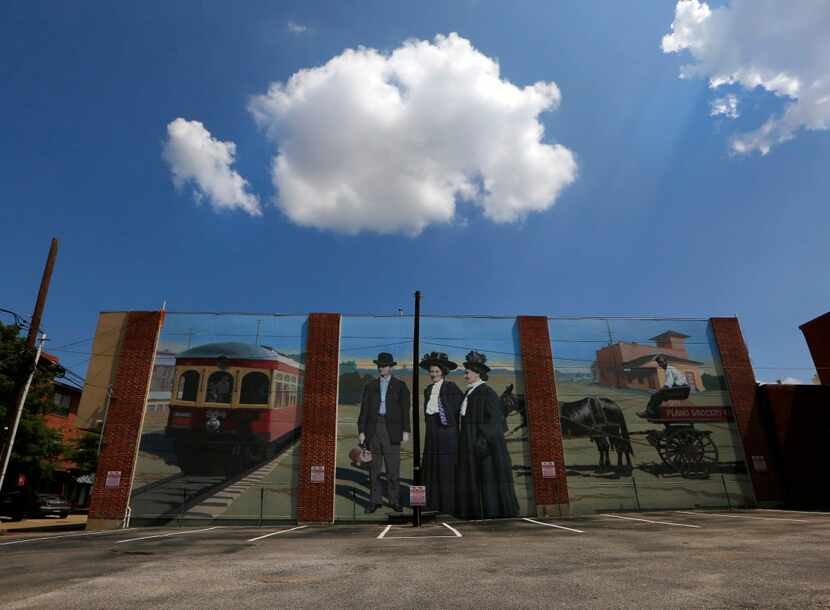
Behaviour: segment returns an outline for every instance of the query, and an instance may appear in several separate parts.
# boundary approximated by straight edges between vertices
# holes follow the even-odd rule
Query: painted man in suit
[[[397,364],[390,353],[381,352],[373,362],[377,365],[379,377],[369,382],[364,388],[358,420],[358,441],[372,452],[372,460],[370,466],[371,498],[364,512],[373,514],[383,502],[383,481],[381,477],[385,464],[388,504],[399,513],[402,509],[399,498],[400,452],[402,442],[408,442],[410,434],[410,394],[406,384],[392,375],[392,367]]]

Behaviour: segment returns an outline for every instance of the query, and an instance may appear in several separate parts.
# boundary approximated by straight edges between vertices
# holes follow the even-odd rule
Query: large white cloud
[[[278,151],[273,164],[273,180],[279,192],[278,205],[295,223],[350,233],[363,231],[419,233],[429,224],[453,222],[458,198],[480,205],[484,215],[494,222],[510,222],[551,207],[562,189],[575,180],[578,166],[571,151],[560,145],[542,143],[544,130],[538,119],[540,113],[558,106],[561,92],[553,82],[540,82],[521,88],[501,78],[498,63],[475,49],[468,40],[452,34],[429,41],[410,40],[389,54],[366,48],[347,50],[321,66],[296,72],[286,83],[272,83],[267,93],[252,98],[249,107],[257,121],[277,143]]]
[[[178,118],[167,125],[168,138],[163,146],[163,156],[170,166],[174,183],[177,188],[182,188],[188,181],[192,184],[197,201],[206,200],[215,210],[230,209],[240,209],[255,217],[262,214],[260,203],[257,196],[248,192],[248,183],[231,167],[234,162],[236,147],[233,142],[223,142],[214,138],[201,122]]]
[[[747,89],[759,87],[790,100],[782,115],[770,118],[756,130],[734,136],[730,144],[735,152],[746,153],[758,150],[764,155],[775,145],[793,138],[798,129],[827,130],[830,126],[830,2],[823,0],[733,0],[724,6],[713,9],[705,2],[697,0],[678,0],[671,32],[662,38],[662,48],[665,53],[689,52],[696,62],[683,67],[681,76],[687,78],[702,77],[708,79],[712,89],[727,85],[740,85]]]

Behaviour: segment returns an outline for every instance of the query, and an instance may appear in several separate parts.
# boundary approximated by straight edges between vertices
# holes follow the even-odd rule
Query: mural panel
[[[444,318],[424,317],[421,321],[421,359],[418,363],[422,477],[426,490],[426,511],[461,518],[498,518],[533,513],[533,506],[529,451],[518,346],[513,319]],[[411,414],[412,402],[412,343],[413,321],[411,317],[344,317],[342,323],[336,493],[336,515],[338,519],[382,519],[411,512],[410,489],[414,482]]]
[[[715,344],[707,320],[577,319],[550,319],[550,329],[572,512],[690,507],[722,507],[751,505],[754,501],[739,438]]]
[[[182,314],[166,314],[156,357],[143,425],[131,501],[133,523],[190,519],[288,519],[296,517],[295,497],[301,428],[305,316]]]

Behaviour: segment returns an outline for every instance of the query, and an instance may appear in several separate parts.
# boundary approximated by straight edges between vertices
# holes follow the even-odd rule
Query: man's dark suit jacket
[[[405,383],[392,376],[387,389],[386,402],[386,425],[391,443],[396,444],[401,443],[403,431],[410,432],[410,393]],[[380,406],[380,379],[374,379],[365,386],[361,402],[361,408],[358,420],[358,432],[365,434],[367,446],[374,435],[377,422],[378,411]]]

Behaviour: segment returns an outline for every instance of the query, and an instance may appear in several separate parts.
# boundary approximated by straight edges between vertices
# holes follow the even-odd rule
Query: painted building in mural
[[[420,361],[412,362],[413,320],[408,316],[338,316],[339,340],[324,345],[331,355],[307,361],[310,319],[305,316],[167,313],[148,356],[146,393],[139,405],[135,468],[125,476],[133,523],[163,523],[188,520],[382,520],[405,517],[423,499],[424,510],[449,518],[498,518],[547,514],[552,510],[574,514],[604,510],[753,505],[753,490],[710,322],[706,320],[548,318],[549,345],[526,354],[516,318],[424,316],[420,321]],[[88,379],[96,388],[119,382],[119,346],[111,334],[129,334],[125,314],[102,314],[96,343],[111,341],[110,362],[103,351],[91,360]],[[321,413],[303,412],[304,394],[319,408],[332,409],[332,428],[304,428]],[[335,395],[319,395],[321,386],[307,386],[310,365],[316,373],[332,371]],[[547,405],[531,400],[526,378],[551,388],[556,401]],[[81,416],[100,417],[100,396],[92,391],[81,404]],[[530,456],[540,454],[540,442],[562,447],[544,469]],[[414,468],[417,449],[425,492],[421,499]],[[555,436],[531,441],[534,428]],[[133,417],[122,399],[120,417]],[[418,374],[419,395],[413,395],[413,374]]]

